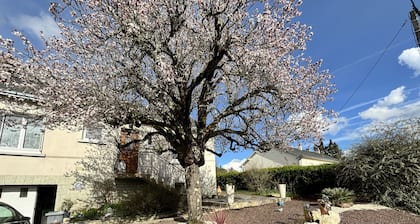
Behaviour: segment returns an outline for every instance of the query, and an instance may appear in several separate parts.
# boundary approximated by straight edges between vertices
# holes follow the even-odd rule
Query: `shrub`
[[[242,173],[235,171],[232,171],[224,173],[219,173],[216,175],[217,179],[217,184],[224,190],[225,190],[226,184],[233,184],[235,185],[235,189],[240,190],[246,190],[247,188],[245,182],[243,178],[243,173]]]
[[[213,215],[213,219],[216,224],[224,224],[226,221],[227,217],[227,213],[223,210],[218,210],[220,211],[214,211]]]
[[[265,189],[278,189],[277,183],[287,183],[287,193],[305,197],[319,195],[322,189],[329,187],[335,187],[336,179],[336,164],[326,164],[328,165],[310,166],[287,166],[276,168],[269,168],[258,172],[267,172],[271,179]],[[247,182],[246,178],[249,178],[249,172],[244,172],[242,173],[234,171],[235,172],[229,172],[217,175],[217,182],[223,189],[226,183],[231,183],[235,184],[235,190],[252,190],[253,188],[246,184]]]
[[[271,190],[270,189],[272,185],[271,180],[272,182],[272,176],[268,171],[267,169],[263,169],[259,170],[255,169],[253,169],[243,173],[243,178],[246,184],[247,189],[251,191],[253,191],[259,194],[263,194],[269,190]]]
[[[334,207],[335,206],[345,203],[353,202],[353,199],[354,195],[353,191],[349,190],[345,188],[341,188],[337,187],[338,188],[326,188],[321,191],[323,199],[326,195]]]
[[[328,165],[310,166],[288,166],[277,168],[272,168],[268,169],[271,174],[272,172],[273,179],[273,183],[287,183],[287,192],[298,195],[302,197],[312,197],[320,194],[323,189],[329,187],[335,187],[336,170],[336,165],[332,164],[326,164]]]
[[[92,186],[92,190],[91,190],[93,198],[94,198],[96,203],[97,203],[101,206],[111,203],[115,192],[115,184],[114,179],[96,179],[89,182]]]
[[[126,216],[145,215],[149,215],[157,213],[168,212],[174,212],[184,208],[179,207],[183,204],[181,202],[182,198],[181,194],[174,189],[161,183],[158,183],[152,180],[150,180],[138,186],[138,190],[131,191],[126,194],[119,203],[110,206],[115,210],[115,215],[124,217]]]
[[[99,218],[104,214],[102,214],[100,209],[96,208],[90,208],[88,209],[82,210],[81,213],[84,218],[90,220],[94,220]]]
[[[371,136],[365,137],[364,141],[353,148],[351,152],[342,162],[338,168],[339,172],[338,183],[343,186],[353,189],[356,193],[370,196],[370,199],[391,207],[401,207],[416,213],[420,214],[420,176],[420,166],[418,165],[420,161],[420,120],[413,119],[383,126],[376,129]]]
[[[74,202],[69,199],[64,199],[61,206],[61,210],[66,211],[68,211],[69,212],[73,206],[74,204]]]

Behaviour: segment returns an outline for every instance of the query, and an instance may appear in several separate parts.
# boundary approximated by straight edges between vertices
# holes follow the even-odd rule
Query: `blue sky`
[[[303,15],[297,20],[312,26],[314,34],[312,41],[308,43],[308,48],[306,54],[316,60],[323,59],[323,68],[329,70],[335,77],[333,81],[336,85],[338,92],[333,95],[334,100],[325,106],[339,113],[337,121],[325,135],[325,141],[332,139],[343,149],[347,149],[359,141],[362,136],[374,122],[391,120],[414,115],[420,113],[420,50],[416,48],[416,43],[409,18],[411,4],[409,0],[354,0],[348,1],[326,0],[304,0],[301,10]],[[39,30],[43,30],[47,35],[59,32],[48,12],[49,0],[2,0],[0,10],[0,35],[10,37],[10,32],[14,27],[29,35],[34,42],[38,41],[37,34]],[[234,153],[227,153],[217,160],[218,165],[236,166],[253,152],[247,151]],[[420,8],[420,0],[415,1]],[[398,36],[394,39],[399,30]]]

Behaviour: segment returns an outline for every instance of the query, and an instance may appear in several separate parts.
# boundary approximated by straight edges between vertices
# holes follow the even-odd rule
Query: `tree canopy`
[[[27,48],[23,51],[16,50],[12,41],[0,37],[0,61],[9,69],[1,72],[2,80],[9,80],[8,85],[37,95],[40,99],[39,104],[47,109],[46,120],[49,125],[102,122],[115,127],[125,124],[152,127],[145,137],[152,142],[156,139],[165,139],[183,167],[187,168],[193,165],[201,166],[204,162],[204,150],[210,150],[219,155],[223,150],[238,150],[242,149],[267,150],[274,146],[304,139],[319,138],[326,124],[323,119],[330,114],[323,106],[334,91],[330,73],[321,70],[321,61],[314,61],[304,55],[306,43],[312,36],[309,26],[298,22],[300,0],[281,0],[271,1],[237,0],[220,1],[210,0],[163,0],[145,1],[129,0],[125,1],[103,0],[62,0],[62,4],[52,3],[50,9],[61,31],[61,35],[45,40],[43,48],[37,49],[21,32],[15,32]],[[206,142],[216,138],[217,151],[206,148]]]
[[[342,154],[341,150],[339,148],[338,144],[330,139],[329,142],[330,143],[326,146],[325,147],[322,139],[320,139],[320,141],[318,145],[315,144],[314,147],[314,151],[319,151],[319,152],[334,158],[339,159],[341,158]]]

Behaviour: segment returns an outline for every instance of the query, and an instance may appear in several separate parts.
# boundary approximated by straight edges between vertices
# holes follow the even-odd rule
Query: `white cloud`
[[[356,141],[361,139],[361,137],[369,135],[378,124],[387,124],[401,120],[412,118],[420,118],[420,94],[418,95],[413,91],[419,89],[419,87],[408,89],[402,86],[391,91],[387,96],[377,99],[375,104],[366,110],[361,112],[356,116],[348,118],[338,118],[337,123],[332,125],[331,130],[329,134],[334,134],[335,131],[339,130],[338,135],[334,137],[334,141],[339,142],[337,143],[343,142]],[[354,108],[367,105],[373,101],[369,101],[366,103],[362,103],[358,105],[354,106]],[[415,97],[410,99],[410,95]]]
[[[406,96],[404,93],[405,86],[401,86],[396,89],[392,90],[389,95],[380,100],[377,104],[374,105],[370,108],[366,110],[359,113],[360,117],[363,119],[369,119],[378,121],[382,121],[395,117],[399,116],[405,112],[400,108],[393,107],[391,107],[400,104],[404,102],[406,98]]]
[[[406,117],[415,117],[420,116],[420,101],[418,98],[415,102],[404,105],[402,109],[403,109],[403,116]]]
[[[359,140],[362,137],[367,135],[367,134],[372,132],[372,128],[378,123],[376,122],[368,122],[370,123],[365,123],[359,127],[354,129],[352,129],[345,133],[339,137],[334,139],[336,142],[349,141]]]
[[[416,77],[420,75],[420,48],[410,48],[412,49],[408,49],[404,50],[398,58],[399,64],[408,66],[409,68],[414,70],[414,74]]]
[[[399,108],[380,107],[376,106],[373,107],[361,113],[359,116],[362,117],[362,113],[365,117],[367,119],[373,119],[360,122],[358,122],[363,124],[355,129],[351,129],[347,132],[342,133],[341,135],[333,139],[337,142],[358,140],[363,136],[365,136],[372,132],[375,127],[380,124],[385,124],[396,121],[404,119],[413,118],[417,117],[420,118],[420,98],[416,98],[403,104],[398,104]],[[355,125],[353,124],[349,124],[348,126]],[[346,119],[349,121],[352,119]],[[383,118],[387,117],[387,119]]]
[[[401,115],[402,111],[400,109],[396,108],[381,107],[376,105],[364,111],[360,113],[359,113],[361,118],[366,119],[376,120],[383,121],[390,118]]]
[[[43,32],[45,37],[47,38],[51,37],[55,35],[59,35],[60,31],[58,27],[53,18],[49,15],[43,12],[41,12],[39,16],[22,15],[18,15],[18,16],[14,18],[10,18],[10,22],[19,30],[24,30],[39,37],[40,37],[40,32],[42,31]]]
[[[404,93],[405,88],[406,87],[402,86],[396,89],[392,90],[389,95],[385,97],[381,100],[378,103],[379,106],[389,106],[404,102],[405,98],[406,100],[406,96]]]
[[[328,130],[323,134],[328,134],[335,135],[338,133],[348,125],[348,119],[345,117],[339,117],[329,122],[330,124],[326,129]]]
[[[334,141],[340,143],[338,142],[352,141],[360,139],[361,135],[361,134],[356,131],[351,131],[353,132],[346,133],[342,135],[339,137],[334,138]]]
[[[222,168],[228,170],[232,170],[230,169],[235,170],[241,172],[242,170],[242,166],[241,168],[242,164],[248,159],[244,159],[240,160],[238,159],[234,159],[230,161],[230,162],[223,165],[222,164]]]

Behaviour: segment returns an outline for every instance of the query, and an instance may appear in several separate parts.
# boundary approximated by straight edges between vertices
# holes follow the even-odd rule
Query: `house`
[[[330,164],[339,162],[335,158],[316,152],[312,152],[293,148],[289,148],[284,150],[273,149],[269,151],[265,152],[260,152],[254,151],[251,155],[242,165],[243,172],[252,169],[257,169],[277,167],[292,165],[309,166],[313,165]]]
[[[137,143],[136,140],[142,139],[145,133],[144,130],[137,130],[122,128],[120,134],[120,146],[117,158],[118,162],[115,167],[117,175],[116,181],[117,185],[123,185],[125,189],[123,190],[131,190],[132,187],[136,187],[136,183],[131,180],[128,182],[135,183],[131,186],[127,186],[126,179],[131,177],[150,178],[160,182],[165,183],[171,186],[176,186],[177,183],[185,183],[185,171],[173,153],[169,151],[158,153],[155,147],[146,142]],[[205,197],[212,197],[217,194],[216,177],[216,162],[215,155],[205,150],[204,159],[205,157],[205,164],[200,167],[200,179],[202,187],[202,195]],[[214,142],[210,141],[207,145],[208,148],[214,148]],[[128,144],[133,141],[135,143]]]
[[[59,210],[64,199],[85,199],[88,191],[73,191],[74,178],[64,177],[66,172],[75,168],[75,163],[84,157],[85,147],[90,145],[92,134],[89,130],[73,132],[62,129],[50,130],[45,128],[42,121],[42,112],[35,107],[36,97],[32,95],[6,90],[0,90],[1,125],[0,130],[0,200],[12,205],[24,215],[30,217],[32,223],[41,223],[43,214],[48,211]]]
[[[87,154],[90,150],[100,147],[107,149],[111,152],[116,150],[114,138],[107,138],[105,128],[91,127],[67,129],[58,127],[53,129],[46,128],[43,123],[43,112],[36,105],[37,99],[34,95],[0,89],[0,169],[0,201],[10,204],[26,216],[31,217],[31,224],[45,223],[45,213],[51,211],[59,211],[64,201],[68,199],[74,202],[81,203],[90,197],[89,190],[72,176],[68,174],[75,170],[80,170],[79,162],[87,158]],[[134,178],[142,178],[146,176],[157,179],[170,185],[185,181],[182,168],[178,167],[174,168],[176,164],[170,154],[157,155],[152,149],[139,146],[137,154],[125,154],[126,159],[135,155],[135,164],[124,164],[127,171],[134,172]],[[202,176],[211,181],[203,183],[204,187],[203,193],[209,195],[216,195],[215,162],[215,155],[205,153],[206,165],[201,168]],[[117,161],[108,161],[107,169],[114,171],[113,164]],[[120,135],[124,136],[124,129],[120,129]],[[112,177],[120,177],[121,173]]]

